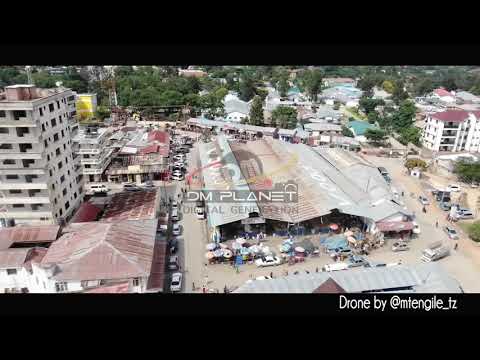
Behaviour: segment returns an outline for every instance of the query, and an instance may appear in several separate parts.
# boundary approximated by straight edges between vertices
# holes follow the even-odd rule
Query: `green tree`
[[[480,221],[477,221],[473,223],[468,227],[468,234],[471,239],[476,242],[480,242]]]
[[[405,162],[404,166],[410,171],[415,168],[419,168],[423,170],[424,172],[427,168],[427,163],[424,161],[420,159],[419,159],[411,158],[413,159],[409,159]]]
[[[389,80],[385,80],[382,84],[382,89],[390,94],[392,94],[394,92],[395,88],[395,84],[393,82]]]
[[[362,96],[359,101],[359,106],[364,112],[367,115],[372,112],[375,112],[375,110],[377,106],[383,105],[386,103],[381,99],[375,99],[364,96]]]
[[[400,138],[398,139],[402,144],[406,145],[409,143],[419,146],[421,145],[420,141],[421,135],[421,130],[413,126],[409,127],[401,130],[400,133]]]
[[[411,101],[407,100],[402,102],[397,111],[392,115],[391,119],[394,130],[399,131],[408,128],[412,126],[415,120],[416,109],[415,104]]]
[[[376,83],[374,78],[370,75],[366,75],[360,79],[357,84],[358,87],[363,91],[365,96],[368,97],[372,97],[373,95],[373,89]]]
[[[271,118],[272,126],[287,129],[292,129],[296,128],[298,120],[297,119],[298,114],[296,109],[292,107],[286,106],[280,106],[272,111]]]
[[[110,116],[111,112],[109,108],[102,106],[98,106],[95,115],[96,118],[102,121]]]
[[[299,88],[304,90],[311,101],[317,101],[318,94],[322,91],[323,77],[323,73],[318,69],[312,69],[314,70],[309,70],[302,72],[299,78]]]
[[[385,131],[380,129],[367,129],[365,133],[365,136],[367,140],[377,146],[384,143],[387,137],[387,135]]]
[[[395,83],[395,87],[391,97],[392,99],[397,105],[408,99],[409,95],[408,94],[404,89],[404,84],[402,81],[398,81]]]
[[[430,93],[435,89],[435,85],[433,81],[429,78],[425,78],[417,82],[416,83],[413,88],[413,91],[416,96],[424,96]]]
[[[285,98],[287,95],[289,88],[289,86],[288,81],[286,77],[283,77],[279,80],[278,85],[278,89],[280,96],[280,97]]]
[[[263,102],[260,96],[256,95],[253,100],[250,111],[249,118],[249,122],[251,125],[262,126],[264,125],[263,104]]]
[[[255,95],[256,88],[255,90],[255,88],[253,79],[249,76],[243,76],[239,84],[239,98],[244,101],[250,101]]]
[[[459,180],[467,183],[476,182],[480,182],[480,162],[464,161],[458,161],[455,163],[454,172],[457,176]]]
[[[374,111],[369,112],[367,116],[368,120],[368,121],[370,124],[374,124],[380,122],[379,119],[380,116],[379,115],[377,111],[373,110]]]
[[[342,126],[342,135],[344,136],[353,138],[354,136],[353,132],[347,127],[343,125]]]

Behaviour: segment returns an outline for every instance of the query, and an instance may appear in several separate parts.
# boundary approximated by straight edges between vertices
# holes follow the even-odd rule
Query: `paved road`
[[[198,220],[195,213],[195,204],[183,202],[181,206],[181,219],[179,222],[182,228],[182,235],[178,238],[179,244],[179,248],[178,252],[182,271],[184,275],[183,288],[183,292],[192,292],[193,283],[199,292],[205,281],[206,272],[204,262],[205,246],[207,242],[206,227],[206,220]],[[187,156],[187,160],[189,171],[193,168],[197,166],[196,155],[197,157],[197,144]],[[180,181],[177,190],[177,194],[181,192],[181,188],[185,186],[185,181]]]

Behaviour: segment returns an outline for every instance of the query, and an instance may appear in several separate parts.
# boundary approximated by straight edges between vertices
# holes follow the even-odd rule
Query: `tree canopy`
[[[271,123],[273,127],[277,127],[287,129],[292,129],[296,128],[297,124],[297,111],[295,108],[287,106],[280,106],[272,111],[271,118]]]
[[[454,168],[454,173],[458,176],[459,180],[467,183],[476,182],[480,182],[480,162],[464,161],[457,161]]]
[[[367,129],[365,133],[365,137],[366,137],[368,141],[376,145],[379,145],[384,143],[387,138],[387,135],[385,131],[380,129]]]
[[[249,122],[251,125],[262,126],[264,125],[263,104],[263,102],[260,96],[256,95],[253,100],[250,111],[249,118]]]

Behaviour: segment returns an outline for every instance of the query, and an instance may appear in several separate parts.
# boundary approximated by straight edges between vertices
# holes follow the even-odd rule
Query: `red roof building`
[[[9,248],[17,244],[28,244],[32,247],[36,245],[43,245],[46,243],[50,243],[58,239],[60,226],[55,225],[24,226],[20,225],[12,227],[0,229],[0,250]]]
[[[148,140],[149,142],[153,142],[155,141],[164,144],[169,144],[170,138],[168,132],[157,130],[153,130],[155,131],[150,131],[148,135]]]
[[[79,223],[96,221],[97,220],[99,215],[102,211],[102,207],[93,204],[89,202],[84,202],[77,211],[71,220],[70,223]]]
[[[129,282],[123,282],[121,283],[103,286],[98,287],[90,289],[84,291],[84,293],[104,293],[113,294],[130,293],[131,291]]]
[[[464,121],[468,118],[469,114],[469,112],[461,110],[446,110],[448,111],[438,112],[433,114],[430,116],[434,119],[446,122],[455,122],[459,123]]]
[[[434,93],[440,97],[453,97],[455,96],[446,90],[442,88],[440,88],[435,90],[434,89]]]
[[[92,222],[71,224],[64,229],[62,237],[50,247],[41,262],[43,266],[55,265],[56,269],[54,279],[61,281],[109,280],[122,280],[136,278],[148,278],[151,271],[157,226],[157,220],[130,221],[126,221],[111,223]]]
[[[156,190],[143,190],[145,191],[133,192],[123,192],[114,194],[110,202],[106,207],[103,215],[100,221],[105,222],[111,222],[123,220],[141,220],[154,219],[156,216],[156,211],[159,200],[158,194]]]

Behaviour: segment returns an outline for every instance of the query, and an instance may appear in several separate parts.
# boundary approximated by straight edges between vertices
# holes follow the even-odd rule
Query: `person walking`
[[[437,229],[439,224],[438,221],[437,219],[435,225],[436,227]]]
[[[196,290],[194,282],[192,282],[192,291],[195,291]]]
[[[316,269],[316,273],[320,272],[317,270],[319,270],[317,266]]]
[[[273,272],[272,273],[271,271],[270,276],[273,280]]]
[[[454,247],[454,250],[457,250],[458,246],[458,242],[457,241]]]

